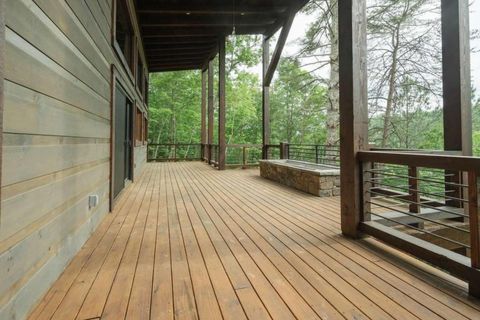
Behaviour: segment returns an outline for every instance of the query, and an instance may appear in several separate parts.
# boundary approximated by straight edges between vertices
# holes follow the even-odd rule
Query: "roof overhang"
[[[234,27],[236,35],[259,34],[269,37],[276,33],[286,22],[291,14],[298,12],[309,0],[159,0],[136,0],[137,12],[145,50],[146,57],[150,72],[155,72],[196,69],[204,69],[217,52],[219,39],[232,34]]]

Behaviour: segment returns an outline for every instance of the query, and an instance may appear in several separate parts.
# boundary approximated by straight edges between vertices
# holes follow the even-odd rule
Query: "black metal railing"
[[[282,143],[278,145],[268,145],[264,147],[260,144],[228,144],[226,147],[226,165],[231,167],[236,166],[257,166],[265,153],[268,159],[289,159],[334,166],[339,166],[340,162],[340,152],[339,147],[335,146],[318,145],[310,144],[294,144]],[[148,144],[148,161],[154,162],[169,161],[191,161],[202,160],[207,161],[209,158],[211,164],[217,166],[219,157],[219,144],[208,144],[204,145],[200,144],[179,143],[175,144]]]
[[[281,159],[281,145],[267,145],[266,148],[267,159],[271,159],[272,160],[277,159]]]
[[[256,166],[262,158],[262,145],[250,144],[229,144],[226,148],[226,166],[240,166],[244,167],[251,166]]]
[[[147,148],[147,160],[150,162],[180,161],[194,161],[201,160],[202,156],[201,155],[202,151],[201,144],[185,144],[181,143],[179,144],[149,144]]]
[[[286,159],[296,160],[320,164],[333,166],[340,167],[340,148],[337,146],[320,145],[312,144],[290,144],[282,143],[280,148],[284,150],[282,153],[285,160]]]

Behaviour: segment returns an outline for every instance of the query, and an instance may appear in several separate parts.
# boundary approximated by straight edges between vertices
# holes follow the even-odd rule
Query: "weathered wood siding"
[[[146,164],[147,148],[146,144],[143,146],[139,146],[135,148],[134,159],[134,176],[137,177],[141,174],[144,168],[144,164]]]
[[[110,159],[111,69],[115,66],[126,90],[137,105],[144,105],[134,86],[134,79],[122,67],[112,48],[112,0],[6,0],[5,63],[5,100],[3,141],[2,196],[0,219],[0,319],[23,319],[63,270],[109,211],[110,175]],[[145,147],[135,149],[135,173],[139,173],[145,161]],[[88,204],[88,195],[99,195],[99,205],[90,210]]]

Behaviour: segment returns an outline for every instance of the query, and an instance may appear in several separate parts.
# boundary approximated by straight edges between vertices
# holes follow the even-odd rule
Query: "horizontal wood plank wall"
[[[6,0],[5,61],[5,86],[3,130],[2,196],[0,222],[0,319],[23,319],[64,269],[109,211],[111,79],[111,64],[115,65],[119,72],[120,81],[132,100],[146,111],[142,98],[135,88],[135,79],[123,67],[112,48],[111,37],[113,0]],[[135,175],[139,175],[146,160],[146,146],[135,147]],[[88,195],[99,195],[99,204],[94,208],[88,209]],[[134,27],[139,40],[138,27]],[[139,54],[144,57],[143,48]]]
[[[145,145],[143,146],[139,146],[135,147],[134,154],[134,176],[137,177],[141,174],[144,168],[144,164],[146,163],[147,151],[147,146]]]
[[[2,167],[1,169],[2,157],[2,150],[3,126],[4,101],[4,73],[5,51],[5,0],[0,0],[0,184],[1,186]],[[0,189],[0,201],[1,199],[1,187]],[[0,220],[1,218],[1,207],[0,209]]]

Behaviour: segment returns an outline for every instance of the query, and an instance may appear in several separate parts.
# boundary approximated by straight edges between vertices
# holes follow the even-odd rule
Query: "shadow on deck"
[[[344,238],[340,233],[339,198],[318,198],[290,189],[260,178],[257,170],[228,170],[220,173],[201,163],[163,163],[147,165],[142,177],[123,194],[113,213],[108,216],[32,313],[32,319],[205,319],[344,319],[480,319],[480,302],[467,296],[466,284],[448,275],[372,239],[355,241]]]

